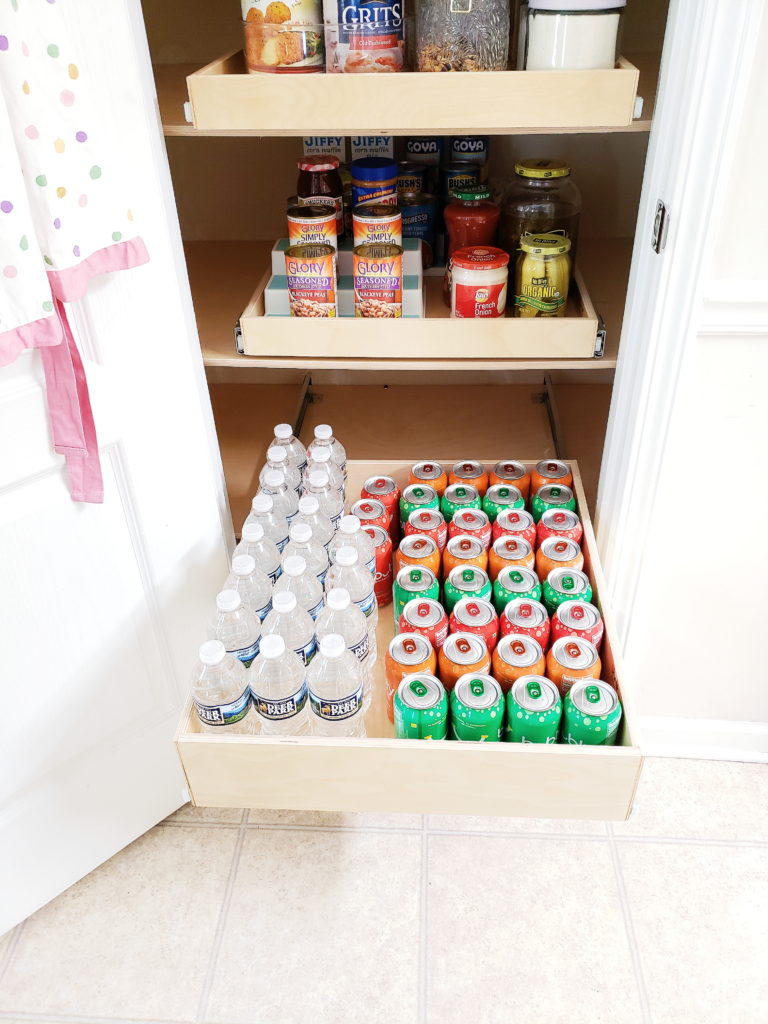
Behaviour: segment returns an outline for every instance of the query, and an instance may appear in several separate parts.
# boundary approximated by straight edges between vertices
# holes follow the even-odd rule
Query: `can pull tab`
[[[516,583],[521,583],[525,580],[522,574],[519,570],[514,570],[510,572],[510,579]]]
[[[462,579],[464,582],[471,583],[474,579],[474,574],[473,570],[469,569],[463,569],[462,572]]]
[[[412,493],[419,498],[423,497],[425,492],[421,487],[415,486]]]
[[[426,696],[428,692],[427,686],[421,681],[417,679],[412,681],[409,685],[409,688],[416,697],[422,698]]]
[[[455,493],[458,497],[465,497],[467,494],[466,488],[462,487],[457,487]]]
[[[497,493],[499,497],[505,498],[509,497],[511,492],[509,488],[503,486],[498,489]]]
[[[550,489],[550,495],[555,498],[560,497],[562,492],[560,487],[553,485]]]
[[[539,699],[542,693],[540,683],[532,681],[527,683],[526,688],[528,696],[532,699]]]
[[[470,682],[470,689],[473,695],[479,697],[483,696],[485,689],[484,682],[480,679],[472,679]]]
[[[585,695],[587,700],[591,703],[599,703],[601,698],[600,692],[598,686],[590,685],[585,688]]]
[[[561,583],[564,590],[573,590],[575,586],[574,576],[566,575],[561,578]]]
[[[418,568],[410,571],[409,578],[412,583],[420,583],[422,580],[422,571]]]

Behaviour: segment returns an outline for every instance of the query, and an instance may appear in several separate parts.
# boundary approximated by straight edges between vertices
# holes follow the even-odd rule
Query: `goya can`
[[[394,721],[393,699],[401,681],[405,676],[415,673],[435,673],[437,663],[436,654],[432,646],[426,638],[417,634],[406,633],[397,635],[390,641],[385,656],[385,676],[387,691],[387,713],[390,721]]]
[[[446,519],[449,523],[455,512],[469,508],[481,509],[481,499],[478,491],[474,486],[466,484],[448,484],[440,500],[440,507]]]
[[[374,526],[380,526],[389,533],[390,515],[383,502],[378,499],[364,498],[357,501],[351,506],[350,514],[354,515],[360,520],[363,527]]]
[[[453,739],[462,741],[501,742],[504,722],[505,700],[498,683],[492,676],[482,673],[469,673],[462,676],[457,682],[450,695],[451,733]]]
[[[471,163],[483,166],[487,161],[489,156],[490,138],[486,136],[455,136],[450,138],[447,157],[452,161]]]
[[[443,578],[447,578],[454,569],[464,567],[475,566],[486,572],[488,567],[488,553],[478,539],[466,535],[449,538],[442,556],[442,562]]]
[[[553,744],[557,742],[561,722],[563,707],[559,692],[551,681],[540,675],[524,675],[517,679],[507,694],[507,708],[505,740],[509,742]]]
[[[389,605],[392,601],[393,570],[392,545],[392,540],[388,532],[379,525],[368,525],[363,527],[364,531],[370,536],[374,544],[376,561],[374,579],[374,591],[379,608]]]
[[[557,608],[551,622],[553,640],[570,636],[588,640],[593,643],[599,653],[601,649],[604,632],[604,626],[601,614],[596,606],[584,601],[566,601]]]
[[[285,250],[285,262],[290,311],[290,316],[303,317],[337,317],[335,247],[327,244],[307,244],[291,246]]]
[[[571,487],[573,483],[573,476],[569,465],[565,462],[558,460],[543,460],[538,462],[531,473],[531,488],[534,493],[547,484],[555,483]]]
[[[455,512],[448,526],[449,537],[462,536],[468,536],[476,538],[486,550],[490,545],[492,529],[488,515],[481,510],[471,508]]]
[[[554,614],[557,608],[566,601],[579,600],[590,602],[593,595],[589,579],[584,572],[576,569],[564,568],[566,569],[554,569],[549,573],[542,586],[542,600],[550,616]]]
[[[375,476],[367,479],[361,490],[361,498],[373,498],[382,502],[390,516],[389,531],[393,544],[396,544],[399,538],[399,508],[400,490],[393,478],[386,476]]]
[[[575,497],[571,488],[565,485],[555,484],[546,484],[536,491],[531,500],[531,511],[534,521],[538,523],[544,512],[550,509],[568,509],[574,511],[576,507]]]
[[[549,537],[542,542],[536,554],[535,568],[540,580],[544,580],[552,569],[561,568],[572,568],[582,570],[584,563],[584,557],[579,544],[572,540],[554,537]]]
[[[511,536],[503,536],[495,540],[489,552],[489,574],[492,581],[496,579],[503,568],[533,568],[535,556],[532,548],[528,541],[521,537]]]
[[[401,161],[398,166],[397,187],[398,194],[403,193],[419,193],[425,191],[427,184],[427,169],[425,164],[406,161]]]
[[[588,678],[600,679],[602,668],[600,657],[594,644],[582,638],[567,636],[554,641],[546,657],[546,674],[559,689],[563,697],[575,682]]]
[[[403,489],[399,503],[399,512],[401,529],[404,529],[410,515],[414,511],[430,508],[440,510],[440,500],[436,491],[431,485],[420,484],[410,484]]]
[[[539,601],[522,598],[518,598],[509,602],[500,616],[500,630],[502,635],[517,634],[527,635],[537,640],[545,652],[549,644],[551,628],[550,620],[543,604]]]
[[[514,536],[523,538],[534,548],[536,541],[536,526],[530,513],[522,509],[503,510],[499,513],[493,525],[492,537],[495,540],[503,536]]]
[[[499,637],[499,620],[496,612],[489,600],[474,598],[463,598],[456,603],[451,613],[449,621],[449,633],[464,632],[474,633],[482,637],[489,652],[493,652]]]
[[[499,615],[503,612],[509,602],[517,598],[526,598],[537,601],[541,598],[542,592],[541,584],[533,571],[526,568],[516,568],[506,567],[501,570],[493,584],[493,602]]]
[[[438,673],[446,689],[451,691],[460,677],[468,673],[490,673],[491,658],[484,641],[480,636],[466,632],[449,634],[438,654]]]
[[[289,248],[296,245],[315,244],[330,245],[337,249],[336,214],[334,208],[327,206],[295,205],[288,208],[287,217]]]
[[[531,476],[524,463],[513,460],[503,460],[496,463],[489,474],[489,482],[491,486],[499,484],[513,485],[518,488],[524,499],[528,500],[531,484]]]
[[[377,243],[356,246],[353,250],[353,276],[355,316],[365,318],[402,318],[402,245]]]
[[[450,572],[444,583],[444,606],[449,614],[451,612],[459,600],[469,597],[490,600],[492,592],[491,584],[487,572],[475,566],[466,567],[457,567]]]
[[[482,498],[488,488],[488,474],[482,463],[474,460],[454,463],[449,475],[449,484],[455,484],[460,483],[469,484],[475,487]]]
[[[405,151],[409,159],[414,159],[430,167],[438,167],[443,160],[444,144],[443,138],[439,136],[418,136],[405,138]]]
[[[394,698],[394,715],[395,737],[407,739],[442,740],[447,738],[449,713],[447,694],[443,685],[433,674],[419,673],[405,676],[400,684]]]
[[[544,675],[546,662],[543,651],[539,642],[530,636],[521,634],[509,634],[501,638],[492,656],[492,673],[499,683],[505,694],[517,679],[526,674]]]
[[[441,463],[429,461],[415,463],[411,468],[409,476],[409,484],[426,484],[432,487],[441,498],[448,484],[448,475]]]
[[[436,577],[440,574],[441,556],[436,543],[432,538],[425,535],[414,534],[403,537],[394,557],[395,572],[398,573],[404,566],[411,565],[426,567],[432,570]]]
[[[583,745],[615,745],[622,714],[621,704],[615,691],[603,681],[592,680],[576,683],[565,696],[561,739],[563,743]]]
[[[404,238],[418,238],[421,242],[422,264],[424,269],[431,267],[434,261],[435,238],[437,213],[437,204],[434,196],[424,192],[414,192],[398,191],[398,204],[400,208],[402,217],[402,229]]]
[[[489,487],[482,499],[482,507],[493,524],[501,511],[509,509],[524,509],[525,501],[520,489],[513,485],[505,484],[494,484]]]
[[[549,537],[557,537],[572,540],[581,545],[583,534],[583,528],[577,512],[567,509],[548,509],[542,515],[537,526],[537,544],[539,545]]]
[[[440,603],[434,599],[424,598],[418,598],[408,602],[405,606],[399,620],[398,626],[400,633],[417,633],[425,637],[436,651],[442,646],[449,632],[449,622],[446,612]]]
[[[396,574],[393,590],[393,604],[394,620],[396,627],[407,603],[415,598],[430,598],[439,601],[440,589],[437,577],[430,569],[418,566],[406,566]]]
[[[419,534],[427,536],[434,540],[441,553],[444,549],[448,540],[448,527],[440,511],[436,509],[424,509],[411,512],[405,525],[405,535]]]
[[[352,214],[354,247],[371,244],[381,243],[391,245],[402,246],[402,217],[398,208],[390,204],[366,204],[355,207]]]

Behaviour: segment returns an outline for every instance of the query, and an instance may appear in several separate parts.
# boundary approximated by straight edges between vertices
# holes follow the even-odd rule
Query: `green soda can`
[[[543,584],[542,593],[542,600],[550,616],[554,615],[556,608],[568,600],[579,600],[591,603],[592,597],[592,590],[589,579],[583,571],[566,567],[551,570]]]
[[[443,603],[446,611],[449,615],[458,601],[464,598],[481,598],[491,600],[492,590],[490,580],[487,573],[479,567],[470,565],[465,567],[458,566],[451,570],[448,577],[444,583],[444,599]]]
[[[474,486],[467,484],[454,484],[447,487],[440,501],[440,507],[447,523],[451,521],[455,512],[471,508],[482,510],[481,498],[478,491]]]
[[[450,695],[451,729],[453,739],[464,741],[496,742],[501,741],[505,707],[504,697],[497,681],[489,674],[468,673],[460,677]]]
[[[447,738],[449,714],[448,698],[442,683],[432,674],[416,673],[405,676],[400,683],[394,697],[394,722],[396,738],[435,740],[443,740]]]
[[[532,570],[522,567],[505,567],[499,573],[493,585],[493,602],[498,614],[502,613],[510,601],[520,598],[524,598],[535,601],[540,601],[542,594],[542,588],[537,576]]]
[[[553,682],[543,676],[530,674],[520,677],[514,682],[507,695],[507,717],[505,738],[508,742],[553,744],[557,742],[563,708],[562,701],[557,688]]]
[[[429,508],[440,509],[440,500],[435,489],[427,484],[411,484],[403,489],[399,502],[399,507],[401,531],[403,531],[410,515],[414,511],[419,511]]]
[[[619,726],[622,715],[622,709],[617,693],[606,682],[595,680],[583,680],[573,685],[565,696],[561,742],[570,744],[584,745],[615,745]]]
[[[507,509],[525,509],[524,499],[519,489],[513,485],[503,484],[497,484],[489,487],[482,499],[482,508],[486,513],[493,524],[499,513]]]
[[[405,606],[410,601],[417,598],[431,598],[439,601],[440,587],[436,576],[429,568],[420,566],[404,566],[397,574],[393,587],[393,609],[395,628],[397,632],[400,616]]]
[[[540,520],[544,512],[550,509],[562,510],[566,509],[575,511],[576,503],[573,491],[570,487],[560,484],[545,484],[533,496],[531,500],[531,512],[536,523]]]

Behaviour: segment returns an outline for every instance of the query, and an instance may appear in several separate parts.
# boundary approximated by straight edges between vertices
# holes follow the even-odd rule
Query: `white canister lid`
[[[611,10],[625,7],[627,0],[528,0],[528,6],[530,10],[543,10],[564,13],[569,13],[585,11]]]

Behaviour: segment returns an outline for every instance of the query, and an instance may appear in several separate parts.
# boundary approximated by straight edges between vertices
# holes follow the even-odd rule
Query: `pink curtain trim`
[[[97,251],[74,267],[59,271],[47,271],[53,294],[60,300],[68,302],[76,301],[85,295],[90,281],[95,276],[120,270],[132,268],[148,262],[149,256],[144,243],[140,237],[115,244]]]
[[[0,333],[0,366],[7,365],[15,360],[21,352],[30,349],[54,346],[60,344],[63,339],[62,327],[56,314],[28,323],[14,329]]]

